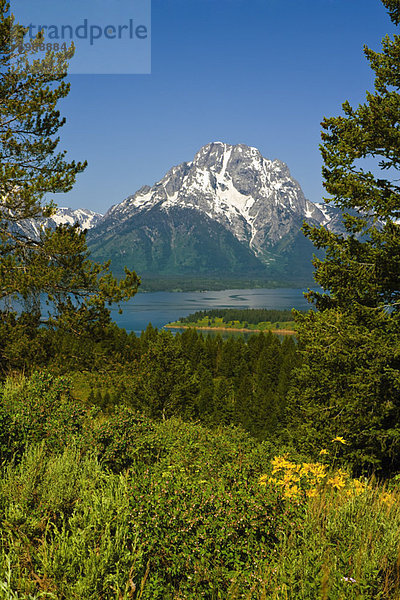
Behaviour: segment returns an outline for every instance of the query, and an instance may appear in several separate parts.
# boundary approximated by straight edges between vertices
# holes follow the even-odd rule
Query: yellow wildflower
[[[319,455],[328,455],[329,453],[327,449],[323,448],[319,453]]]
[[[276,484],[277,482],[278,481],[274,478],[266,474],[264,475],[262,475],[259,479],[259,484],[263,486],[266,486],[268,482],[268,484]]]
[[[317,489],[313,488],[306,491],[306,493],[307,497],[312,498],[317,496]]]
[[[279,486],[284,487],[286,484],[284,480],[276,480],[276,485]]]
[[[390,508],[394,504],[395,500],[395,495],[390,492],[383,492],[380,497],[381,501],[385,504]]]
[[[359,495],[364,492],[365,492],[366,488],[366,485],[360,481],[358,480],[353,480],[353,483],[354,489],[357,495]]]
[[[290,499],[296,498],[299,496],[300,490],[297,485],[292,485],[294,486],[287,487],[284,491],[284,497]]]
[[[283,478],[286,484],[293,481],[295,482],[299,481],[300,477],[298,473],[296,472],[290,471],[286,471],[284,474]]]
[[[318,479],[322,479],[327,476],[326,475],[326,466],[321,463],[303,463],[302,468],[302,474],[308,476],[312,476]]]
[[[329,479],[328,478],[327,484],[332,486],[332,487],[337,489],[341,489],[345,487],[345,482],[343,477],[342,477],[338,474],[335,475],[335,476]]]
[[[273,468],[272,471],[273,474],[281,470],[295,470],[296,468],[296,464],[291,462],[287,460],[285,456],[280,457],[276,456],[271,462]]]
[[[342,444],[347,444],[347,442],[344,438],[340,436],[336,436],[335,438],[330,441],[335,442],[340,442]]]

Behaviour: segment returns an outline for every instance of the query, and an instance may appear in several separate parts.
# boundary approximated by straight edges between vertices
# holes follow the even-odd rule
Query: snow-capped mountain
[[[19,231],[28,237],[34,239],[38,238],[42,229],[46,227],[54,228],[61,224],[68,224],[73,225],[77,222],[82,229],[88,230],[94,227],[102,218],[104,216],[88,209],[74,209],[61,207],[56,209],[56,211],[50,218],[36,219],[28,219],[18,223],[18,227]]]
[[[112,207],[105,216],[102,224],[116,225],[120,226],[125,221],[156,206],[166,212],[172,207],[189,208],[201,212],[230,230],[240,242],[247,244],[257,254],[262,254],[265,243],[273,245],[283,238],[291,227],[293,218],[313,220],[321,224],[328,224],[332,217],[328,213],[325,206],[318,205],[306,200],[299,184],[291,176],[288,168],[282,161],[265,159],[258,150],[241,144],[234,146],[218,142],[205,145],[196,155],[193,161],[174,167],[157,183],[151,188],[146,186],[119,204]]]
[[[122,266],[123,262],[139,271],[164,273],[209,272],[215,267],[214,272],[238,271],[265,272],[266,267],[275,267],[282,271],[283,265],[294,267],[298,262],[298,252],[304,253],[304,247],[312,246],[299,230],[303,221],[330,227],[338,217],[338,211],[306,200],[298,182],[293,179],[287,166],[282,161],[266,159],[257,149],[241,144],[235,146],[215,141],[201,148],[192,161],[175,166],[153,187],[145,186],[119,204],[113,206],[89,233],[89,242],[95,258],[111,258],[114,265]],[[307,251],[307,260],[312,252]]]
[[[56,212],[50,219],[55,225],[64,224],[68,224],[72,225],[78,223],[81,228],[88,230],[94,227],[102,219],[103,215],[88,209],[74,209],[62,207],[57,208]]]

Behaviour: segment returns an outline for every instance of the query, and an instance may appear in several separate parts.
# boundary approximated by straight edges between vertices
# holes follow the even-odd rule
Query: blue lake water
[[[219,291],[191,292],[161,292],[139,293],[128,302],[122,305],[123,314],[119,315],[117,310],[112,310],[112,317],[117,324],[129,331],[133,331],[138,335],[151,322],[154,327],[161,328],[168,323],[200,310],[216,308],[255,308],[278,309],[309,309],[310,305],[303,296],[304,288],[278,288],[276,289],[236,289]]]

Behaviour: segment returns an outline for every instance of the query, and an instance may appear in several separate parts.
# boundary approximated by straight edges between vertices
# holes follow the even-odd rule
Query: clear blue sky
[[[203,144],[217,140],[233,143],[243,143],[258,147],[264,156],[285,161],[311,201],[320,201],[323,195],[321,180],[321,161],[319,152],[320,122],[323,116],[337,115],[345,98],[356,104],[363,101],[366,89],[372,89],[372,74],[362,52],[364,43],[378,50],[383,34],[394,32],[381,0],[152,0],[152,75],[113,76],[70,76],[71,94],[59,105],[68,123],[61,131],[62,145],[73,159],[90,161],[86,172],[80,175],[73,192],[54,197],[59,206],[84,207],[102,212],[146,184],[152,185],[173,165],[190,159]]]

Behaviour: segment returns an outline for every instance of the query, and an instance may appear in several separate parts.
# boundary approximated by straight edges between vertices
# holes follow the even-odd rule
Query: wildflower
[[[317,490],[314,488],[306,491],[306,493],[307,497],[312,498],[317,496]]]
[[[345,482],[343,477],[338,473],[333,477],[329,479],[328,478],[327,484],[332,486],[332,487],[337,489],[341,489],[345,487]]]
[[[327,449],[323,448],[319,453],[319,455],[328,455],[329,453]]]
[[[395,500],[394,496],[392,493],[388,492],[383,492],[380,497],[381,501],[389,507],[389,508],[394,504]]]
[[[289,471],[289,470],[285,472],[283,479],[286,485],[287,484],[293,482],[297,482],[301,479],[300,478],[299,474],[295,471]]]
[[[268,484],[277,484],[277,480],[275,478],[271,477],[268,475],[262,475],[259,479],[259,484],[263,486],[266,486],[268,482]]]
[[[335,442],[340,442],[342,444],[347,444],[347,442],[344,438],[340,436],[336,436],[335,438],[330,441]]]
[[[356,583],[356,579],[355,579],[351,577],[342,577],[341,580],[349,583]]]
[[[276,485],[279,486],[284,487],[286,484],[287,483],[283,480],[276,480]]]
[[[293,463],[288,461],[285,456],[282,457],[276,456],[271,462],[273,468],[272,471],[273,474],[281,470],[295,470],[297,466]]]
[[[290,499],[295,499],[299,496],[300,490],[297,485],[293,484],[295,485],[288,487],[284,490],[284,497]]]
[[[318,480],[323,479],[326,475],[326,466],[320,463],[303,463],[302,466],[301,474],[308,477],[313,476]]]

